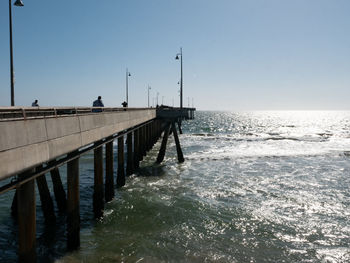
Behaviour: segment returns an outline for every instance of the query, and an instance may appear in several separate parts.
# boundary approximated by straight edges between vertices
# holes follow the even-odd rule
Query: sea
[[[179,139],[185,158],[185,163],[178,163],[175,142],[171,135],[164,161],[159,165],[155,164],[161,140],[152,149],[141,163],[141,167],[134,175],[127,177],[125,186],[116,190],[115,198],[106,204],[103,217],[98,220],[93,219],[92,203],[93,181],[93,153],[88,153],[80,158],[80,183],[81,249],[68,253],[66,249],[66,216],[57,212],[57,218],[54,227],[45,224],[38,196],[37,201],[37,246],[38,262],[186,262],[298,262],[307,263],[314,262],[350,263],[350,111],[276,111],[230,112],[196,111],[194,120],[183,121],[183,133]],[[0,262],[17,262],[17,224],[10,214],[13,195],[12,191],[0,196]],[[66,188],[66,166],[59,168]],[[51,189],[50,176],[46,176]]]

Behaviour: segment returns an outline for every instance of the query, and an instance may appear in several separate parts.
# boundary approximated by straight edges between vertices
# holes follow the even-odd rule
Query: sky
[[[15,80],[15,106],[29,106],[37,98],[41,106],[90,106],[99,94],[107,107],[119,107],[125,99],[126,68],[130,70],[129,85],[129,107],[147,107],[147,86],[151,85],[150,104],[155,103],[157,95],[159,104],[179,106],[180,61],[174,59],[182,46],[183,52],[184,84],[183,88],[184,106],[193,106],[201,110],[350,110],[350,1],[345,0],[170,0],[137,0],[33,1],[23,0],[24,7],[12,7]],[[8,1],[0,1],[0,106],[10,106],[9,14]]]

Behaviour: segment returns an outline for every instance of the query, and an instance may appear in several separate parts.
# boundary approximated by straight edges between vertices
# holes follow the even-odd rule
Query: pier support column
[[[157,163],[161,163],[164,159],[166,148],[168,137],[170,129],[170,125],[168,123],[164,130],[164,133],[162,142],[161,146],[157,159]]]
[[[127,160],[126,175],[128,176],[133,174],[134,172],[134,168],[133,151],[133,136],[132,132],[129,132],[127,135]]]
[[[42,208],[46,223],[54,222],[56,219],[54,211],[54,207],[53,203],[48,186],[45,174],[42,175],[36,178],[37,185],[39,192],[41,203]]]
[[[94,217],[99,218],[103,216],[104,203],[104,199],[103,178],[103,152],[102,145],[94,150],[94,184],[93,203]]]
[[[17,200],[17,188],[15,191],[15,194],[14,194],[12,203],[11,208],[11,214],[16,220],[17,218],[18,213]]]
[[[182,123],[181,117],[177,122],[179,130],[179,133],[182,134],[183,134],[181,126],[182,125],[181,121]]]
[[[113,171],[114,173],[113,160],[113,141],[106,144],[105,151],[106,159],[105,157],[106,168],[105,187],[105,201],[108,202],[112,200],[114,196],[114,176]]]
[[[65,212],[67,207],[67,203],[66,194],[64,189],[62,183],[60,175],[59,170],[58,168],[54,168],[54,169],[50,171],[53,187],[55,197],[57,206],[60,212]]]
[[[118,139],[118,161],[117,180],[117,187],[121,187],[125,185],[125,180],[124,161],[124,136],[120,136]]]
[[[17,207],[19,234],[18,232],[19,242],[19,262],[36,262],[36,217],[35,194],[35,184],[34,180],[30,180],[17,188]],[[34,172],[30,170],[18,177],[24,176],[28,173]]]
[[[183,153],[181,148],[180,143],[177,132],[176,127],[174,122],[172,122],[171,127],[172,125],[172,129],[174,136],[176,144],[176,148],[177,152],[178,160],[180,163],[184,162],[184,160]]]
[[[150,123],[148,124],[147,125],[147,151],[150,151],[152,147],[151,132],[151,123]]]
[[[146,139],[145,126],[142,126],[140,129],[141,133],[140,140],[140,145],[141,153],[140,155],[142,161],[143,158],[146,154]]]
[[[80,213],[79,202],[80,198],[79,191],[79,159],[77,158],[67,163],[67,246],[68,250],[74,250],[80,246]]]
[[[139,137],[138,135],[139,140],[138,155],[139,161],[140,163],[143,159],[143,127],[140,127],[138,130]]]
[[[147,152],[149,149],[149,124],[146,124],[144,127],[145,135],[144,133],[145,137],[144,135],[145,144],[144,142],[145,147],[144,154],[146,157],[147,153]]]
[[[139,146],[140,148],[139,141],[139,129],[136,129],[134,132],[134,168],[137,169],[139,168],[139,163],[140,159],[139,154],[140,156],[140,151]]]
[[[155,141],[154,128],[154,122],[153,120],[150,124],[150,143],[151,141],[150,149],[152,149],[154,145]]]

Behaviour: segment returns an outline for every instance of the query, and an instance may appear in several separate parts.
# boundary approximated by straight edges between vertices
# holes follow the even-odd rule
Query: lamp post
[[[180,87],[180,107],[182,110],[183,106],[183,62],[182,57],[183,59],[182,50],[182,46],[180,49],[180,53],[177,54],[175,59],[178,60],[180,59],[181,68],[181,72]]]
[[[150,107],[150,103],[149,96],[151,88],[149,85],[147,89],[148,93],[148,109]]]
[[[157,96],[156,99],[157,107],[159,105],[158,102],[159,92],[157,92]]]
[[[13,57],[13,50],[12,31],[12,13],[11,0],[9,0],[9,25],[10,43],[10,74],[11,82],[11,106],[13,106],[15,105],[14,96],[14,76]],[[21,0],[16,0],[14,4],[16,6],[24,6],[24,5]]]
[[[128,106],[129,106],[128,101],[128,79],[131,75],[129,71],[128,72],[128,68],[126,68],[126,101]]]

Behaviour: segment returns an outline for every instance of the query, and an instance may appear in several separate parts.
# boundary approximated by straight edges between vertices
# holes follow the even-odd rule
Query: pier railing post
[[[99,218],[103,216],[104,203],[104,199],[103,178],[103,152],[102,145],[94,150],[94,185],[93,202],[93,206],[94,214],[95,218]]]
[[[79,159],[77,158],[68,162],[67,167],[67,246],[68,250],[74,250],[80,246],[80,213],[79,202],[80,198],[79,191]]]
[[[114,196],[114,178],[113,155],[113,141],[106,144],[105,151],[106,159],[105,157],[106,167],[105,187],[105,201],[108,202],[112,200]]]
[[[128,176],[133,174],[134,170],[133,150],[133,136],[132,132],[129,132],[127,135],[127,162],[126,173]]]
[[[19,239],[19,262],[36,262],[36,216],[35,193],[35,184],[34,180],[30,180],[17,188],[17,193],[18,223],[19,231],[18,235]],[[28,173],[33,172],[33,170],[30,170],[18,177],[24,176]]]
[[[118,161],[117,180],[117,187],[121,187],[125,185],[125,179],[124,160],[124,136],[120,136],[118,139]]]

